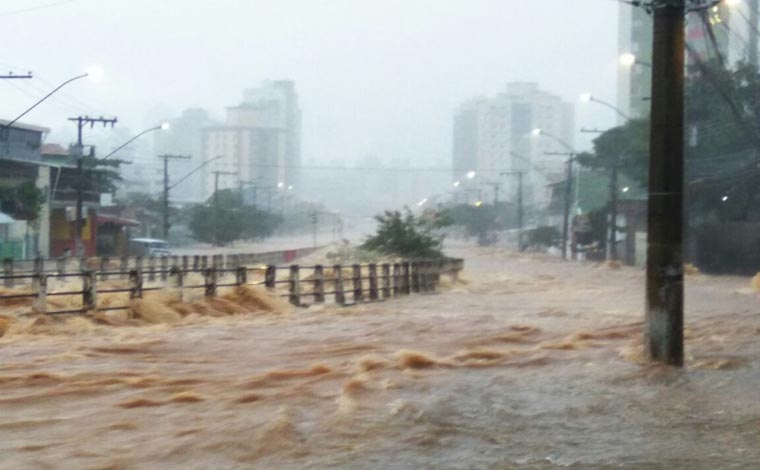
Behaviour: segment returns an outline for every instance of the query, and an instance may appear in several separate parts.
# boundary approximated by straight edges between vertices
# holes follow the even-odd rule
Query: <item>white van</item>
[[[146,238],[137,238],[128,240],[128,256],[141,256],[145,257],[156,256],[166,256],[171,254],[171,252],[166,241],[158,239]]]

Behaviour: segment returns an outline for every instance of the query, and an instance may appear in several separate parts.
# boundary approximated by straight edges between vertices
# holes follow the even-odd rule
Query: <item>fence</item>
[[[140,257],[134,259],[134,265],[130,269],[129,260],[120,260],[121,269],[113,270],[109,259],[99,259],[99,269],[91,269],[83,262],[77,272],[45,271],[45,260],[37,260],[31,273],[13,273],[12,264],[6,262],[4,275],[0,276],[6,287],[15,287],[23,292],[6,291],[0,297],[0,301],[32,299],[32,309],[35,313],[66,314],[130,309],[129,301],[142,298],[146,292],[170,288],[178,292],[182,301],[189,298],[188,292],[203,291],[202,297],[216,297],[219,288],[243,286],[263,286],[276,295],[286,298],[293,305],[321,304],[332,298],[335,304],[342,305],[379,301],[408,294],[434,292],[444,274],[456,279],[463,266],[463,259],[454,259],[407,261],[398,263],[341,265],[287,266],[264,265],[252,266],[248,262],[254,259],[243,255],[211,256],[149,258],[147,269]],[[47,309],[48,299],[54,296],[81,296],[81,307],[53,310]],[[103,294],[123,294],[127,297],[121,305],[99,305],[98,296]],[[49,289],[51,281],[60,282],[62,290]],[[80,289],[74,291],[70,285],[72,279],[79,282]]]

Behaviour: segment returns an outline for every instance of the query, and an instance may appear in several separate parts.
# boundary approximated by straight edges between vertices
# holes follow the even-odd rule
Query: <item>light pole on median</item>
[[[553,140],[569,150],[568,157],[566,161],[567,172],[565,194],[565,201],[563,213],[562,249],[562,259],[567,260],[567,247],[569,231],[569,217],[572,192],[571,187],[572,185],[573,163],[576,157],[577,153],[573,147],[562,139],[551,133],[544,131],[543,129],[537,128],[532,131],[531,135],[535,137],[543,136]]]
[[[609,185],[611,210],[610,211],[610,224],[608,234],[608,259],[613,260],[617,260],[617,216],[618,186],[619,156],[616,152],[614,161],[612,165]],[[580,98],[582,102],[595,102],[615,111],[625,122],[631,121],[631,117],[615,106],[607,102],[595,98],[589,93],[583,93]]]

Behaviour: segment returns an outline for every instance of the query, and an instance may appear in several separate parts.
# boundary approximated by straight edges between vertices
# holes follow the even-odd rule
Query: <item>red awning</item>
[[[114,215],[103,214],[99,214],[95,216],[97,225],[110,224],[122,226],[131,226],[135,227],[141,225],[138,221],[131,219],[121,217]]]

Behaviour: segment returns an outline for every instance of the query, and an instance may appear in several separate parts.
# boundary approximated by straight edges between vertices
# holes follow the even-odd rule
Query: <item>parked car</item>
[[[168,244],[165,240],[146,238],[137,238],[128,240],[128,256],[141,256],[145,257],[156,256],[166,256],[171,254]]]

